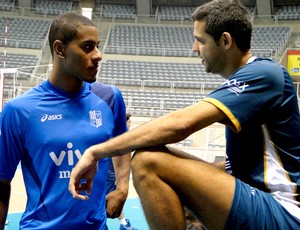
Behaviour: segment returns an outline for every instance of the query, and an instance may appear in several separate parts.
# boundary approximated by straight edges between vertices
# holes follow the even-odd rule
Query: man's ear
[[[224,32],[221,37],[221,43],[226,49],[232,46],[232,41],[233,43],[231,35],[227,32]]]
[[[53,45],[53,49],[54,51],[59,57],[64,58],[65,58],[65,45],[59,40],[55,40],[57,41],[54,41]]]

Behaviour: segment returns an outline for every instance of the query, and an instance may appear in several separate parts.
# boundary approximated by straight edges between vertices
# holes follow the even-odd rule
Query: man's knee
[[[133,174],[134,179],[138,179],[145,178],[145,176],[149,175],[149,173],[155,173],[159,166],[161,157],[161,153],[165,150],[164,147],[151,147],[147,148],[143,148],[136,151],[131,161],[132,174]]]
[[[150,166],[154,164],[156,160],[153,156],[154,155],[152,149],[150,148],[144,148],[142,149],[136,150],[131,161],[131,165],[133,173],[142,170],[142,169],[146,170],[149,168],[153,168]]]

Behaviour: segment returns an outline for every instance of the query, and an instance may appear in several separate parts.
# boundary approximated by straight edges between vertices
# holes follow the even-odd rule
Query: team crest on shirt
[[[101,126],[102,126],[102,116],[101,111],[99,111],[93,110],[95,111],[91,111],[89,112],[90,122],[91,125],[97,128]]]

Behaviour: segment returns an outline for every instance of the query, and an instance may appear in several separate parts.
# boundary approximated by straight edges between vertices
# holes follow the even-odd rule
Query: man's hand
[[[98,163],[90,153],[86,151],[81,158],[71,173],[69,185],[69,190],[75,199],[86,200],[90,197],[87,196],[90,194],[93,183],[93,180],[98,168]],[[84,190],[86,194],[86,195],[81,194]]]
[[[108,194],[106,197],[106,207],[107,217],[110,218],[116,218],[120,216],[125,202],[127,198],[127,194],[117,189]]]

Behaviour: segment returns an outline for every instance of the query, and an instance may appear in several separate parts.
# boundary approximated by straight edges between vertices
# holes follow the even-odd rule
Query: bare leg
[[[124,211],[123,209],[119,217],[118,218],[118,219],[120,223],[120,225],[127,225],[127,222],[125,218]]]
[[[138,176],[134,176],[134,185],[138,193],[141,198],[141,202],[147,219],[151,229],[162,230],[173,229],[185,229],[185,219],[182,205],[177,195],[169,185],[162,180],[156,175],[155,170],[151,170],[152,166],[150,164],[146,166],[148,169],[141,171],[135,166],[133,174]],[[139,173],[134,173],[137,169]],[[161,223],[169,223],[166,225]],[[158,207],[153,209],[153,206]]]
[[[197,217],[201,221],[210,229],[224,229],[228,215],[230,211],[234,194],[235,186],[235,182],[234,178],[216,167],[206,162],[182,158],[174,155],[166,148],[162,148],[145,149],[137,151],[132,160],[132,165],[134,184],[140,198],[148,222],[151,229],[162,229],[166,230],[181,229],[185,229],[185,221],[183,209],[183,205],[188,207]]]
[[[119,217],[117,218],[120,220],[124,218],[124,212],[123,209]]]

